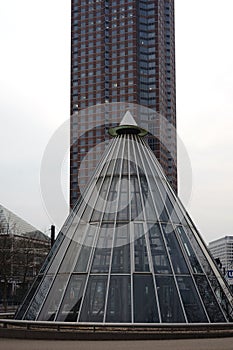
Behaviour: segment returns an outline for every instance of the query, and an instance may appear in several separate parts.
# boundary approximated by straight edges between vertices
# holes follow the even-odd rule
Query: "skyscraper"
[[[118,123],[128,108],[136,118],[132,110],[138,105],[147,107],[152,111],[157,111],[157,120],[154,119],[154,137],[148,137],[148,142],[164,170],[173,189],[177,192],[176,127],[175,53],[174,32],[174,0],[72,0],[71,75],[71,140],[70,163],[70,203],[72,208],[78,197],[80,192],[91,175],[105,147],[103,142],[106,138],[106,126]],[[144,116],[144,121],[151,119],[147,111]],[[93,149],[92,155],[88,158],[89,149]],[[147,129],[152,130],[148,125],[144,125]]]

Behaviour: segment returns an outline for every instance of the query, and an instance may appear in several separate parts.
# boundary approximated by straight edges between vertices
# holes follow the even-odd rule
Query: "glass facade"
[[[232,322],[232,296],[225,282],[222,278],[204,243],[181,203],[172,190],[156,158],[142,137],[135,134],[136,126],[118,131],[119,135],[112,139],[82,197],[67,220],[35,283],[18,312],[17,317],[21,319],[58,321],[114,323],[195,323]]]

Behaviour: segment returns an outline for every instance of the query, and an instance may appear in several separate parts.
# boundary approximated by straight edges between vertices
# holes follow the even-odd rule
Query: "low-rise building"
[[[24,296],[40,269],[50,248],[50,238],[25,221],[1,205],[0,206],[0,310],[6,311],[22,302]]]
[[[233,236],[226,236],[210,242],[209,245],[209,249],[213,257],[214,257],[220,268],[227,280],[229,284],[233,286]]]

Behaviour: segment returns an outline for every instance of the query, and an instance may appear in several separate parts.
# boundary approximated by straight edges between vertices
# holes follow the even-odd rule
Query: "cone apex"
[[[135,120],[130,112],[131,111],[127,111],[122,119],[120,123],[121,127],[123,125],[131,126],[130,125],[134,126],[138,126]]]
[[[109,134],[114,137],[124,134],[136,134],[141,137],[145,136],[148,132],[148,131],[140,127],[136,122],[130,111],[128,110],[125,114],[119,125],[115,127],[109,129]]]

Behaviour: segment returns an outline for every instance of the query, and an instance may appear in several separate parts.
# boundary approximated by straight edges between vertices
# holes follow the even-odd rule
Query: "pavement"
[[[55,340],[32,340],[10,339],[0,339],[0,350],[132,350],[203,350],[233,350],[233,338],[216,338],[211,339],[195,339],[163,340],[127,341],[79,341],[75,340],[71,341]]]

